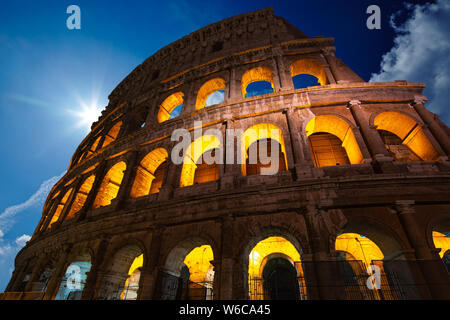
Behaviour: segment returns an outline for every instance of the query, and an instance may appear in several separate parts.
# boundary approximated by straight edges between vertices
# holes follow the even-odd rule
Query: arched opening
[[[436,248],[441,249],[439,253],[439,255],[443,262],[449,274],[450,274],[450,232],[444,233],[443,233],[435,231],[432,232],[433,242]]]
[[[120,129],[122,125],[122,121],[120,121],[113,125],[113,126],[108,132],[105,136],[102,148],[107,146],[108,145],[116,139],[119,133]]]
[[[415,266],[410,264],[405,257],[397,238],[386,229],[367,221],[359,220],[349,222],[336,239],[335,245],[341,277],[347,299],[380,300],[417,299],[421,296],[417,284]]]
[[[312,81],[317,81],[318,85],[326,85],[327,81],[326,74],[324,69],[319,62],[311,59],[300,59],[291,64],[290,68],[291,76],[294,81],[294,85],[295,89],[304,88],[311,85],[303,86],[306,80],[307,84]],[[294,79],[299,75],[308,75],[313,77],[318,80],[308,77],[301,77]],[[315,85],[315,82],[312,82],[312,85]],[[296,79],[298,83],[296,87]]]
[[[343,165],[350,164],[346,151],[344,147],[342,147],[342,142],[339,138],[332,134],[324,132],[319,132],[312,134],[308,137],[311,153],[313,157],[314,165],[316,167]]]
[[[214,268],[211,262],[215,259],[211,246],[206,244],[202,239],[189,239],[184,241],[171,250],[166,260],[164,272],[160,272],[157,297],[162,300],[212,300],[214,297],[213,289],[214,275]]]
[[[66,217],[66,220],[72,219],[75,215],[77,213],[82,209],[89,193],[92,188],[95,178],[95,175],[92,174],[84,180],[83,184],[82,184],[77,193],[70,209]]]
[[[222,158],[221,143],[219,138],[214,135],[203,135],[192,142],[186,151],[184,158],[180,180],[180,187],[190,186],[196,183],[203,183],[217,180],[218,176],[219,164]]]
[[[306,299],[306,285],[299,252],[292,243],[283,237],[277,236],[270,236],[258,242],[252,249],[249,255],[248,276],[249,296],[251,300],[288,299],[298,300],[302,299]]]
[[[101,207],[110,205],[112,200],[116,198],[126,169],[126,163],[122,161],[109,168],[109,170],[103,179],[97,195],[94,201],[93,206],[93,210]]]
[[[331,115],[319,115],[310,120],[306,126],[305,130],[310,144],[311,151],[315,160],[315,165],[319,167],[325,164],[340,163],[345,161],[347,157],[350,164],[359,164],[364,162],[363,156],[352,130],[349,124],[344,120],[339,117]],[[339,143],[344,150],[345,148],[346,158],[343,154],[342,151],[339,147]],[[312,139],[309,139],[311,135],[316,134]]]
[[[131,191],[130,196],[134,198],[140,197],[155,193],[158,193],[160,188],[161,188],[167,162],[168,155],[167,151],[163,148],[157,148],[146,155],[141,161],[138,167]]]
[[[243,75],[241,79],[241,86],[242,94],[243,98],[258,95],[274,92],[274,82],[272,72],[268,67],[257,67],[246,71]],[[251,83],[256,83],[249,88],[248,88]],[[248,90],[251,89],[251,91]]]
[[[63,197],[61,199],[57,206],[55,211],[50,222],[48,226],[48,229],[50,229],[54,223],[58,221],[63,210],[73,190],[73,188],[69,188],[71,189],[67,190]]]
[[[305,88],[313,86],[319,86],[320,84],[317,77],[307,74],[299,74],[291,78],[293,79],[294,89],[298,89]]]
[[[65,272],[62,278],[56,295],[54,300],[80,300],[82,295],[83,290],[86,283],[87,275],[91,268],[91,258],[89,253],[85,253],[79,255],[70,263]]]
[[[184,94],[181,92],[176,92],[165,99],[161,104],[158,112],[157,119],[159,123],[163,122],[178,116],[181,112],[184,99]]]
[[[136,245],[127,245],[116,252],[103,277],[102,280],[97,298],[101,300],[136,300],[139,287],[140,271],[143,265],[143,258],[144,260],[142,249]]]
[[[276,141],[277,140],[267,139],[261,139],[256,141],[252,143],[246,151],[249,156],[247,157],[246,162],[246,175],[258,175],[263,173],[268,174],[274,174],[282,171],[286,171],[286,166],[285,155],[282,150],[281,144]],[[275,160],[272,156],[273,153],[274,157],[278,157],[278,165],[272,166],[272,163],[265,163],[259,155],[267,155],[268,158]],[[252,155],[256,155],[256,163],[252,163]],[[272,152],[272,148],[277,149],[273,152]]]
[[[198,110],[202,109],[202,108],[217,104],[224,102],[224,98],[225,82],[222,78],[215,78],[205,82],[199,90],[197,96],[196,104],[195,109]]]
[[[96,151],[98,146],[101,139],[101,136],[98,136],[87,152],[87,156],[85,152],[81,158],[80,156],[80,162],[86,155],[86,158],[88,158],[92,156],[95,152]]]
[[[284,139],[281,129],[275,125],[268,123],[261,123],[248,128],[241,137],[241,172],[243,176],[254,174],[258,174],[271,175],[288,169]],[[248,173],[247,169],[251,170]]]
[[[395,112],[384,112],[377,115],[374,119],[374,125],[377,129],[386,146],[387,149],[396,161],[438,161],[440,157],[426,136],[420,125],[410,117],[401,113]]]

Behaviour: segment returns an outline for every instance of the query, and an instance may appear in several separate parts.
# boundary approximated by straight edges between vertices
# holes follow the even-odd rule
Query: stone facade
[[[42,218],[32,238],[16,257],[14,272],[5,294],[17,292],[43,292],[42,299],[54,299],[69,263],[81,256],[89,256],[92,266],[85,282],[82,299],[110,299],[109,287],[124,282],[133,257],[143,254],[137,299],[163,299],[164,286],[170,286],[173,281],[162,274],[177,276],[171,265],[180,264],[188,252],[201,245],[210,245],[214,255],[214,298],[219,299],[248,299],[248,263],[250,250],[259,241],[270,236],[281,236],[291,241],[301,254],[309,299],[345,299],[345,294],[336,267],[337,255],[334,244],[341,232],[354,232],[367,236],[379,246],[384,255],[384,264],[395,270],[397,263],[409,268],[415,291],[404,298],[450,299],[450,278],[433,242],[432,231],[450,232],[450,146],[449,129],[432,113],[425,109],[424,84],[399,81],[384,83],[366,83],[336,56],[332,38],[308,37],[282,18],[274,16],[271,8],[233,17],[203,28],[161,49],[141,64],[114,89],[102,115],[74,153],[67,173],[52,189],[44,206]],[[159,191],[134,198],[130,196],[141,160],[152,150],[163,148],[169,156],[175,144],[171,139],[173,130],[183,128],[193,131],[194,121],[202,121],[203,130],[214,128],[225,134],[225,144],[230,142],[225,129],[246,129],[261,123],[272,123],[282,131],[287,170],[274,175],[242,175],[240,163],[219,165],[219,178],[214,181],[180,187],[183,167],[168,160]],[[320,128],[338,136],[345,129],[345,137],[340,139],[348,154],[350,164],[317,167],[309,144],[310,126],[313,119]],[[421,161],[398,161],[388,150],[377,129],[398,132],[411,123],[411,129],[401,139],[420,155]],[[246,71],[260,67],[270,69],[273,92],[247,98],[243,96],[242,78]],[[197,96],[203,84],[218,77],[225,83],[223,102],[206,108],[197,105]],[[161,103],[177,92],[182,92],[183,108],[179,116],[158,123]],[[296,89],[292,79],[293,73],[313,73],[323,85]],[[110,169],[122,161],[124,167],[116,174]],[[257,81],[261,73],[254,73],[249,81]],[[41,277],[46,269],[51,276],[47,279]],[[107,194],[101,203],[98,193]],[[293,68],[296,61],[308,61]]]

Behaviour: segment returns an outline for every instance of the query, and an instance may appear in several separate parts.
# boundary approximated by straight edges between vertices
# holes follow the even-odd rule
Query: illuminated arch
[[[50,222],[48,226],[48,228],[51,228],[52,224],[58,221],[63,210],[73,190],[73,188],[70,188],[64,195],[61,199],[57,206],[55,211]]]
[[[87,157],[89,157],[93,155],[97,149],[98,146],[101,139],[101,136],[100,136],[98,137],[97,137],[93,144],[92,144],[90,148],[87,152]]]
[[[140,271],[144,263],[143,249],[139,246],[135,244],[129,244],[122,247],[115,253],[106,270],[99,289],[98,299],[117,300],[132,300],[137,299],[137,294],[139,286]]]
[[[274,81],[273,77],[272,72],[268,67],[257,67],[246,71],[243,75],[241,79],[241,86],[242,94],[243,98],[245,98],[247,93],[247,88],[249,84],[258,81],[266,81],[270,83],[273,90],[274,92],[275,90],[274,85]]]
[[[315,133],[328,133],[333,135],[340,139],[345,150],[347,154],[349,160],[351,164],[359,164],[364,162],[363,156],[360,149],[352,130],[350,126],[346,121],[339,117],[332,115],[320,115],[315,117],[309,121],[305,128],[306,134],[308,137]]]
[[[221,141],[217,136],[213,135],[203,135],[192,142],[186,151],[184,158],[183,163],[180,181],[180,187],[190,186],[194,184],[195,172],[197,168],[197,164],[201,156],[206,152],[215,149],[221,149]]]
[[[404,114],[390,111],[388,112],[382,112],[375,117],[373,122],[377,130],[383,130],[394,134],[400,139],[402,144],[407,146],[410,151],[420,159],[424,161],[439,161],[439,156],[420,126],[415,120]]]
[[[79,189],[77,193],[70,209],[65,219],[67,220],[73,218],[77,212],[78,213],[81,210],[93,185],[95,179],[95,175],[91,175],[85,179],[83,183]]]
[[[182,105],[184,100],[184,94],[181,92],[176,92],[165,99],[161,104],[158,112],[157,119],[159,123],[169,120],[171,118],[171,114],[174,110],[176,108],[180,105]]]
[[[216,78],[209,80],[202,85],[198,92],[197,97],[195,108],[197,110],[199,110],[205,107],[207,99],[210,95],[219,90],[225,90],[226,86],[225,81],[221,78]]]
[[[167,151],[163,148],[158,148],[148,153],[144,158],[143,158],[138,167],[131,191],[130,196],[134,198],[145,196],[151,193],[155,193],[159,192],[159,188],[161,187],[165,169],[165,162],[168,157]]]
[[[104,206],[108,206],[114,198],[116,198],[118,192],[123,178],[124,172],[126,169],[126,165],[123,161],[118,163],[111,167],[105,176],[102,182],[97,195],[93,204],[93,209],[95,209]]]
[[[108,145],[116,139],[119,133],[120,129],[122,125],[122,121],[119,121],[109,130],[104,139],[104,141],[102,147],[102,148],[107,146]]]
[[[190,238],[182,241],[170,251],[166,259],[164,267],[164,272],[168,275],[178,278],[179,285],[176,291],[165,288],[161,288],[160,299],[180,299],[203,300],[211,300],[213,297],[213,291],[214,269],[211,263],[214,259],[213,249],[205,240],[198,238]]]
[[[263,275],[265,267],[271,259],[281,258],[287,260],[296,270],[296,276],[299,281],[300,287],[298,292],[301,296],[297,298],[306,299],[306,285],[304,281],[304,276],[300,254],[294,245],[289,241],[283,237],[279,236],[270,236],[258,242],[252,249],[249,255],[248,275],[249,287],[249,295],[251,300],[261,300],[269,298],[263,290]]]
[[[287,162],[285,145],[282,131],[279,127],[273,124],[269,123],[260,123],[250,127],[242,134],[241,139],[241,174],[246,177],[247,173],[246,164],[249,157],[248,150],[251,145],[259,140],[272,139],[278,142],[281,148],[281,152],[284,154],[285,167],[287,170]]]
[[[296,75],[305,74],[313,75],[317,78],[320,85],[327,85],[327,80],[324,68],[322,67],[320,63],[314,60],[310,59],[300,59],[292,63],[290,67],[291,77],[295,77]]]
[[[432,234],[433,240],[435,247],[441,249],[439,253],[439,255],[442,259],[447,251],[450,250],[450,237],[442,233],[433,230]]]
[[[381,250],[372,240],[367,237],[363,237],[359,234],[355,233],[344,233],[339,235],[336,239],[335,246],[335,251],[342,251],[348,253],[350,259],[358,260],[363,262],[366,267],[372,264],[372,261],[383,260],[384,256]]]
[[[85,251],[85,253],[80,254],[74,259],[71,262],[67,268],[62,278],[57,292],[54,300],[81,300],[82,293],[87,280],[87,276],[90,270],[92,265],[91,261],[91,257],[89,253]],[[70,282],[71,286],[67,283]],[[76,274],[76,277],[72,276]]]

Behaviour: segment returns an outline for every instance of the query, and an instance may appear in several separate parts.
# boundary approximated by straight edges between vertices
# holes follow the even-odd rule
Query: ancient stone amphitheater
[[[336,56],[332,38],[309,37],[269,8],[229,18],[200,29],[161,49],[138,66],[110,94],[109,103],[75,152],[66,174],[52,189],[44,206],[42,217],[32,238],[16,257],[14,273],[2,299],[422,299],[450,299],[449,261],[450,257],[450,149],[449,128],[425,107],[424,84],[397,80],[393,82],[369,83],[363,80]],[[181,163],[173,160],[179,140],[172,137],[181,128],[193,140],[181,154]],[[270,174],[261,174],[268,166],[259,157],[264,150],[267,155],[277,154],[278,168]],[[222,161],[211,163],[199,160],[206,154]],[[250,162],[250,154],[257,154],[257,161]]]

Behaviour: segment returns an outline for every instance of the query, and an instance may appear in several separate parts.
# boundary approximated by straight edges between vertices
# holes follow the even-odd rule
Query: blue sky
[[[208,24],[239,14],[272,6],[277,16],[282,16],[311,37],[320,35],[335,38],[336,54],[365,80],[390,81],[398,79],[425,82],[430,86],[425,93],[432,99],[430,104],[446,123],[450,124],[450,115],[444,106],[450,91],[449,69],[450,63],[449,19],[450,9],[447,1],[438,0],[435,6],[422,6],[427,1],[411,1],[409,7],[402,1],[366,1],[362,0],[334,1],[314,0],[278,1],[171,1],[43,0],[39,1],[1,0],[0,6],[0,146],[2,153],[0,160],[0,291],[4,289],[9,279],[15,254],[33,232],[40,218],[43,203],[49,189],[66,169],[73,153],[88,132],[89,124],[80,125],[76,112],[81,110],[83,105],[101,109],[107,105],[107,96],[121,80],[148,57],[162,47]],[[74,3],[81,8],[81,30],[67,30],[66,25],[66,8]],[[373,4],[379,5],[381,12],[381,30],[366,29],[366,8]],[[419,50],[430,47],[427,51]]]

